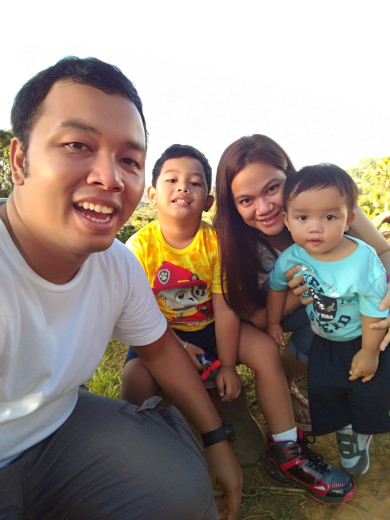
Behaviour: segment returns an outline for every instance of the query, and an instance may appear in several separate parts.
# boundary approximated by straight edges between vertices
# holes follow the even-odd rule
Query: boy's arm
[[[380,351],[379,346],[385,334],[385,330],[376,330],[369,328],[370,324],[378,321],[378,318],[375,318],[362,315],[361,317],[362,339],[362,347],[353,358],[350,371],[350,380],[355,380],[361,377],[363,382],[368,381],[373,378],[377,369]]]
[[[215,319],[215,329],[218,357],[221,363],[216,380],[217,388],[222,401],[230,401],[238,397],[241,391],[241,380],[236,371],[236,367],[238,355],[238,351],[240,328],[240,320],[238,316],[227,304],[222,294],[212,292],[212,302]]]
[[[266,332],[275,340],[278,345],[285,345],[283,330],[280,324],[285,306],[286,304],[288,289],[277,291],[270,288],[267,294],[267,303],[266,307],[267,321],[267,325]]]
[[[181,411],[185,414],[201,433],[209,432],[220,427],[222,422],[206,391],[199,375],[184,350],[177,341],[168,327],[165,332],[156,342],[140,347],[133,347],[145,364],[158,385]],[[205,454],[208,462],[212,480],[216,480],[224,487],[228,511],[227,520],[235,520],[240,503],[242,484],[242,472],[228,441],[222,441],[205,448]]]

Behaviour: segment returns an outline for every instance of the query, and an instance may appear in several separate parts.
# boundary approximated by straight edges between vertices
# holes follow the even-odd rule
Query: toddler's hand
[[[353,381],[361,377],[363,382],[367,382],[373,378],[376,372],[378,366],[379,356],[379,349],[377,352],[373,352],[362,349],[356,353],[352,360],[351,367],[349,373],[350,375],[349,380]]]

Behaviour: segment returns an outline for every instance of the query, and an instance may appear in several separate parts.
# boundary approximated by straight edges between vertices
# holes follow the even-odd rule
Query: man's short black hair
[[[207,159],[204,154],[194,147],[189,145],[174,144],[167,148],[156,162],[152,171],[152,186],[156,188],[156,183],[164,163],[168,160],[177,158],[188,157],[198,160],[202,165],[205,175],[208,192],[209,193],[211,189],[212,175],[211,167]]]
[[[31,130],[39,116],[42,103],[55,83],[61,80],[69,79],[75,83],[89,85],[111,95],[119,95],[127,98],[134,103],[141,117],[145,132],[145,138],[147,138],[147,132],[141,100],[132,82],[123,74],[119,68],[92,57],[82,59],[73,56],[69,56],[62,59],[52,66],[38,73],[25,84],[18,93],[15,98],[11,112],[11,123],[14,134],[19,140],[24,151],[27,152]]]

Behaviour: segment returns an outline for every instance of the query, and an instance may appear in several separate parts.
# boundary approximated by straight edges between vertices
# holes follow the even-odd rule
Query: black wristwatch
[[[201,434],[202,441],[205,448],[224,440],[227,440],[231,442],[234,440],[235,433],[231,425],[228,421],[224,421],[221,427],[206,433]]]

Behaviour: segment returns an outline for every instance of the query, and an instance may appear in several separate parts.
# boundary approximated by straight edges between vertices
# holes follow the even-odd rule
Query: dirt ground
[[[238,520],[386,520],[390,520],[390,434],[383,434],[374,436],[370,449],[370,468],[366,474],[355,478],[356,492],[354,498],[348,503],[336,506],[324,505],[308,497],[303,491],[295,489],[287,489],[272,483],[265,475],[261,463],[244,469],[244,486],[242,504]],[[335,434],[330,434],[325,436],[316,437],[315,443],[309,446],[314,452],[321,455],[325,461],[337,468],[340,468],[339,454]],[[265,425],[261,414],[255,413],[256,418]]]

